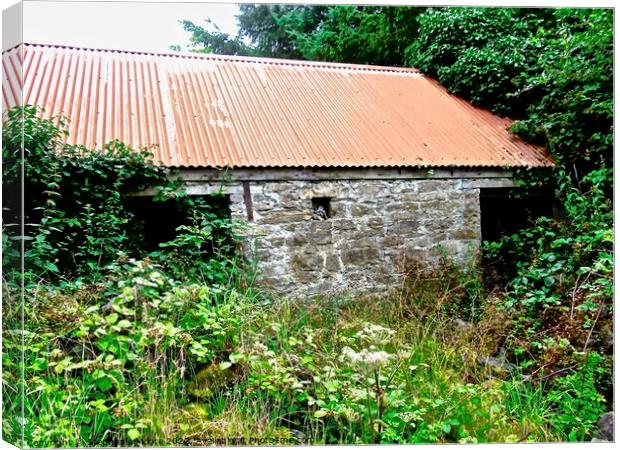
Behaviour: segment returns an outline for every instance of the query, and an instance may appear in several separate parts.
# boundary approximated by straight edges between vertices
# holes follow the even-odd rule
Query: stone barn
[[[221,188],[225,191],[231,217],[248,223],[252,238],[246,250],[260,268],[260,281],[282,292],[303,295],[341,290],[378,291],[398,283],[402,275],[402,260],[413,257],[433,266],[443,254],[463,263],[479,254],[482,236],[495,232],[495,225],[510,216],[521,217],[527,206],[547,207],[535,199],[514,206],[504,194],[512,188],[515,169],[550,168],[554,163],[544,149],[524,143],[507,130],[510,121],[467,103],[415,69],[229,56],[190,54],[160,54],[28,44],[4,52],[4,108],[22,103],[43,106],[46,115],[63,114],[70,120],[67,141],[96,149],[114,138],[137,147],[148,146],[160,163],[179,169],[191,195],[208,195]],[[19,93],[19,74],[23,74],[23,93]]]

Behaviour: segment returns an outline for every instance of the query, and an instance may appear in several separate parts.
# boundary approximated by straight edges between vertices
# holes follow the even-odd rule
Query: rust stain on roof
[[[3,54],[3,109],[23,103],[43,106],[46,117],[62,114],[69,119],[68,142],[98,149],[114,138],[134,146],[149,146],[157,160],[167,165],[182,167],[417,167],[421,166],[490,167],[547,167],[553,165],[552,159],[543,148],[527,144],[507,131],[510,122],[450,94],[436,82],[414,69],[214,55],[161,54],[77,48],[26,43]],[[23,68],[23,94],[20,88]]]

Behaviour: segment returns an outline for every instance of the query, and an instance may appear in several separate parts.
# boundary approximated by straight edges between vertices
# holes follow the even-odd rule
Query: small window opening
[[[313,220],[325,220],[331,217],[331,197],[313,197],[312,200],[312,206],[313,212],[312,216]]]

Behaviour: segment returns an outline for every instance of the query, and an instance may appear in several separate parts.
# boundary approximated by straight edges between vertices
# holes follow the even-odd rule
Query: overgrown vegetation
[[[142,395],[164,378],[171,383],[169,395],[176,399],[177,373],[181,369],[174,339],[165,337],[168,331],[176,333],[170,321],[159,315],[159,294],[195,283],[205,286],[243,285],[232,238],[233,222],[212,209],[204,199],[186,196],[172,173],[153,162],[148,151],[132,149],[117,141],[107,144],[103,152],[62,144],[64,119],[40,120],[34,106],[9,110],[3,128],[3,184],[6,208],[3,215],[3,347],[5,432],[16,443],[22,423],[27,446],[74,446],[118,444],[139,431],[139,422],[128,429],[126,416],[136,419],[151,400]],[[135,226],[126,196],[149,187],[154,191],[153,202],[175,202],[187,216],[187,224],[179,227],[175,240],[161,244],[159,250],[147,254],[140,231]],[[21,165],[24,173],[24,236],[19,231]],[[25,382],[25,418],[20,422],[22,370]],[[20,246],[23,242],[23,271],[20,266]],[[24,155],[20,152],[23,129]],[[24,349],[23,368],[19,354]]]
[[[543,182],[553,185],[563,211],[562,217],[541,218],[530,228],[487,245],[486,256],[506,287],[505,305],[520,314],[505,342],[514,360],[531,373],[543,376],[583,366],[590,348],[610,356],[598,362],[599,366],[611,367],[613,288],[613,238],[612,173],[613,111],[612,82],[613,12],[609,10],[531,10],[468,8],[431,9],[420,16],[419,38],[408,48],[408,61],[435,76],[449,89],[478,103],[521,119],[512,128],[526,139],[545,145],[555,157],[557,165],[551,177],[542,180],[526,172],[520,175],[523,188]],[[609,380],[600,381],[599,389],[610,399]]]
[[[612,408],[613,223],[612,194],[612,12],[607,10],[534,10],[467,8],[417,9],[413,8],[244,5],[240,19],[243,33],[252,38],[252,54],[386,64],[412,64],[437,77],[447,88],[482,105],[520,119],[514,129],[525,138],[546,145],[559,163],[551,178],[522,173],[523,185],[551,183],[564,210],[560,217],[540,219],[529,228],[485,246],[485,271],[444,266],[433,274],[412,263],[403,287],[379,298],[326,298],[297,304],[271,297],[253,285],[253,269],[234,250],[241,242],[243,224],[234,223],[200,199],[187,196],[173,174],[152,162],[149,153],[112,141],[103,153],[63,144],[63,120],[40,120],[34,107],[10,111],[3,124],[3,185],[6,209],[3,213],[3,438],[21,444],[32,447],[67,446],[312,443],[500,442],[590,440],[600,413]],[[127,194],[148,188],[155,191],[154,202],[173,202],[188,214],[173,240],[148,253],[127,203]],[[24,233],[18,225],[19,203],[11,200],[19,190],[21,162],[26,182]],[[25,245],[23,274],[19,265],[20,245]],[[204,42],[197,32],[193,27],[194,43]],[[23,387],[25,416],[20,416]],[[23,130],[25,158],[20,157]]]

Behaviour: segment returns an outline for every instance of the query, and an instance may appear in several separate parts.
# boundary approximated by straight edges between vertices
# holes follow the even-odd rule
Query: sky
[[[236,36],[238,28],[235,17],[239,8],[233,3],[177,3],[155,2],[150,3],[136,2],[87,2],[65,1],[27,1],[23,5],[24,42],[70,45],[82,47],[155,52],[168,52],[171,45],[179,45],[186,51],[190,33],[184,31],[178,20],[187,19],[198,25],[206,25],[203,19],[210,17],[221,31]]]

